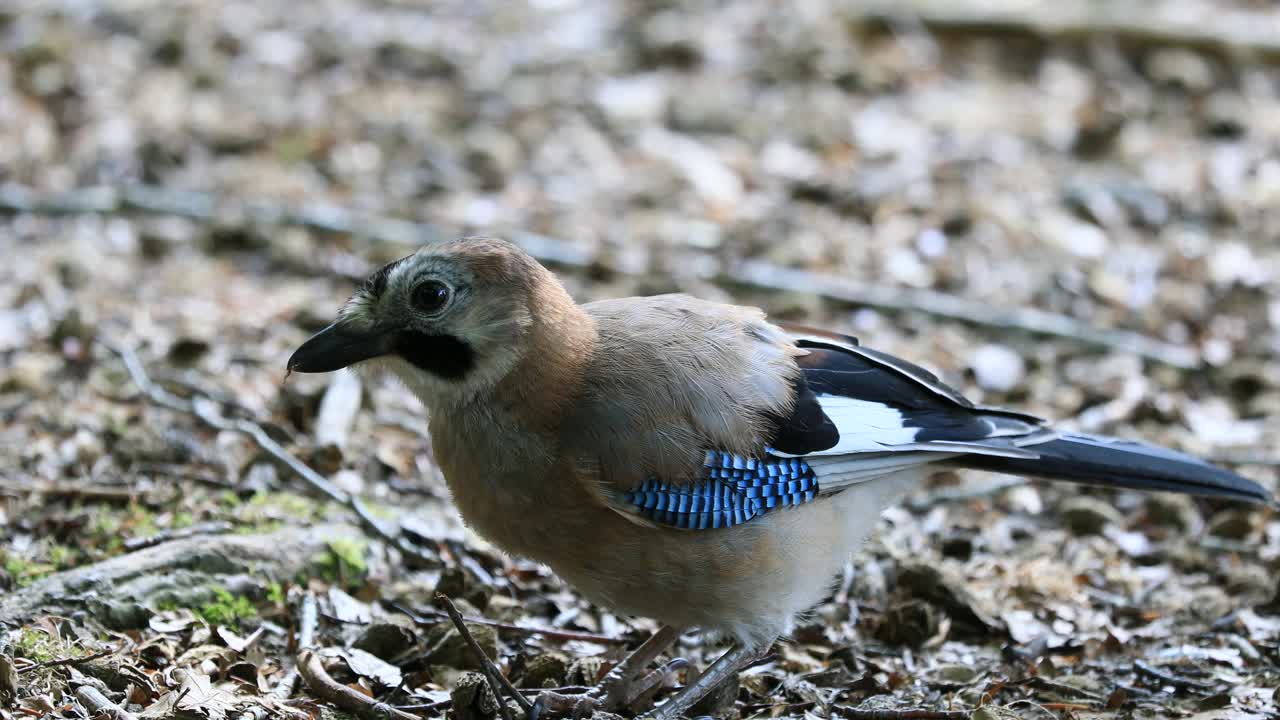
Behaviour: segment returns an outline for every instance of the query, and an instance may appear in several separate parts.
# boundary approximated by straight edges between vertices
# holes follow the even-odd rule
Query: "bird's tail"
[[[1037,458],[1008,457],[988,455],[965,455],[950,461],[959,466],[990,471],[1130,489],[1167,491],[1240,500],[1264,504],[1272,502],[1272,495],[1259,484],[1192,456],[1144,443],[1100,436],[1063,433],[1055,439],[1025,448],[1039,454]]]

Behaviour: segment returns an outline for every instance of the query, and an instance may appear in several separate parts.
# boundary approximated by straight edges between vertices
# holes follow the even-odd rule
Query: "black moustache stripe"
[[[461,380],[475,367],[475,354],[470,345],[455,336],[428,334],[416,331],[401,331],[396,337],[395,352],[413,365],[425,371],[447,380]]]

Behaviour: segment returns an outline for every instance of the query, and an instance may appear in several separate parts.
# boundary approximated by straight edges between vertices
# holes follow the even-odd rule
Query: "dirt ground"
[[[513,237],[553,265],[582,300],[675,290],[762,306],[774,317],[833,327],[927,366],[979,402],[1015,406],[1086,431],[1144,438],[1215,459],[1275,491],[1280,474],[1280,11],[1268,2],[1006,3],[999,12],[964,2],[697,2],[530,0],[526,2],[13,0],[0,6],[0,718],[452,717],[491,718],[497,710],[475,655],[432,598],[440,591],[456,601],[478,643],[521,689],[587,685],[655,625],[588,605],[539,565],[504,557],[459,525],[430,452],[422,406],[392,384],[364,385],[351,374],[282,378],[290,351],[329,318],[363,275],[421,242],[468,231]],[[1268,718],[1280,713],[1280,519],[1274,509],[973,475],[945,474],[886,518],[831,595],[767,660],[698,710],[716,716],[874,718]],[[723,646],[689,633],[678,654],[701,666]],[[673,667],[657,697],[688,678]]]

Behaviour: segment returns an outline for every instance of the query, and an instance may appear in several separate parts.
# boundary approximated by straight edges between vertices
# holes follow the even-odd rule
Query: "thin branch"
[[[1274,18],[1259,11],[1215,8],[1212,14],[1188,13],[1181,3],[1148,4],[1144,3],[992,3],[979,0],[912,0],[908,2],[877,0],[856,5],[856,15],[866,19],[890,23],[896,18],[911,17],[931,31],[955,33],[1017,35],[1063,41],[1108,37],[1143,46],[1174,46],[1274,62],[1280,59],[1280,37],[1275,32]]]
[[[1134,669],[1138,674],[1167,685],[1171,685],[1179,689],[1204,691],[1216,689],[1214,685],[1184,677],[1178,676],[1155,667],[1142,660],[1134,660],[1133,665]]]
[[[250,420],[227,418],[218,413],[215,401],[197,394],[189,399],[181,398],[154,384],[134,349],[98,338],[99,342],[120,356],[133,381],[153,403],[177,411],[192,414],[215,429],[239,432],[250,436],[262,449],[291,470],[315,491],[352,510],[360,520],[364,528],[391,544],[406,556],[428,565],[436,563],[440,560],[418,548],[397,533],[388,529],[372,515],[360,499],[343,491],[293,455],[268,435],[260,425]]]
[[[501,672],[483,650],[468,629],[462,616],[450,598],[442,593],[436,593],[436,600],[442,604],[459,634],[464,640],[478,661],[498,704],[498,708],[503,720],[512,720],[510,710],[503,699],[504,693],[513,698],[529,718],[534,718],[534,707]]]
[[[309,649],[303,649],[298,656],[298,671],[312,693],[321,699],[366,720],[421,720],[416,716],[405,712],[385,703],[377,701],[354,689],[338,683],[326,672],[317,653]]]
[[[628,645],[629,639],[609,636],[589,632],[565,630],[553,628],[529,627],[496,621],[481,617],[463,616],[466,623],[493,627],[501,631],[528,636],[541,636],[549,639],[565,641],[580,641],[610,645]],[[430,609],[414,611],[398,604],[389,604],[392,608],[401,612],[420,625],[432,625],[441,620],[450,618],[446,613]]]
[[[1133,353],[1148,359],[1184,369],[1192,369],[1201,366],[1201,354],[1192,347],[1174,344],[1127,330],[1098,328],[1069,316],[1032,308],[996,305],[936,291],[856,283],[840,276],[788,268],[761,261],[745,261],[736,265],[725,274],[722,281],[767,289],[819,295],[831,300],[892,311],[913,311],[979,326],[1007,329],[1071,340],[1081,345],[1108,350]]]
[[[127,539],[124,543],[125,550],[131,552],[153,546],[173,540],[187,538],[197,535],[213,535],[231,532],[235,528],[230,522],[222,521],[211,521],[191,525],[186,527],[166,530],[144,537]]]
[[[64,666],[72,666],[85,663],[112,655],[118,652],[114,649],[110,649],[82,657],[70,657],[31,664],[23,667],[17,670],[20,675],[29,672],[42,668],[48,668]]]
[[[1003,308],[945,293],[856,282],[842,277],[787,268],[762,261],[746,261],[724,269],[713,280],[725,285],[747,286],[768,291],[793,291],[889,311],[911,311],[985,327],[1015,330],[1069,340],[1085,346],[1135,354],[1150,360],[1186,369],[1201,367],[1201,354],[1193,347],[1170,343],[1131,331],[1096,328],[1069,316],[1031,308]],[[246,202],[211,194],[144,185],[129,185],[121,188],[91,187],[60,193],[41,193],[17,185],[0,186],[0,210],[50,215],[136,213],[174,215],[202,222],[214,222],[220,217],[232,217],[251,224],[301,226],[317,232],[355,235],[375,241],[411,245],[435,242],[457,235],[441,225],[368,215],[324,203],[314,203],[291,207],[263,202]],[[565,241],[535,233],[515,232],[508,237],[542,262],[584,269],[596,261],[593,253]],[[641,268],[622,267],[621,272],[642,272]],[[920,14],[928,26],[929,15]]]
[[[840,717],[849,720],[967,720],[971,714],[966,711],[938,711],[918,709],[908,710],[866,709],[842,707],[836,707],[836,714]]]
[[[41,480],[20,482],[16,483],[0,480],[0,490],[16,494],[21,493],[107,502],[142,502],[148,505],[162,504],[162,500],[156,497],[157,493],[153,491],[139,491],[131,487],[121,487]]]
[[[298,646],[300,650],[313,648],[315,644],[315,636],[318,626],[318,605],[314,592],[308,591],[304,597],[301,611],[300,630],[298,637]]]
[[[89,685],[82,685],[75,690],[76,696],[95,717],[104,715],[114,720],[137,720],[137,716],[125,710],[108,699],[97,689]]]

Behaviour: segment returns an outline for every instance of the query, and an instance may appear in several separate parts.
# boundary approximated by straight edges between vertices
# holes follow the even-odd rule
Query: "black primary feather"
[[[1040,457],[1033,459],[970,455],[952,459],[951,463],[963,467],[1056,480],[1151,491],[1170,491],[1205,496],[1229,498],[1258,503],[1271,503],[1272,495],[1257,483],[1195,457],[1168,449],[1140,442],[1092,435],[1064,433],[1057,439],[1035,445],[1033,449]]]
[[[827,416],[818,402],[803,373],[793,381],[793,388],[797,399],[790,414],[786,417],[772,413],[771,417],[775,430],[768,439],[768,447],[790,455],[803,455],[828,449],[836,445],[839,439],[839,432],[835,425]]]

